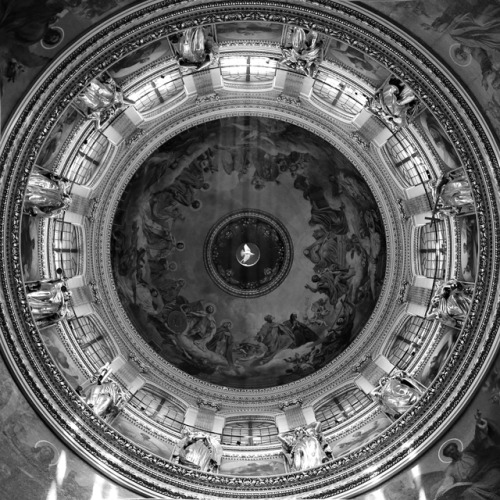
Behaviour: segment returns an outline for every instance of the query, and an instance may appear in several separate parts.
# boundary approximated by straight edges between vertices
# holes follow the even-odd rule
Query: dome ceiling
[[[293,382],[327,365],[354,340],[369,319],[379,295],[385,272],[385,240],[381,217],[370,189],[350,161],[324,140],[292,124],[259,117],[232,117],[210,122],[191,128],[162,145],[141,165],[126,188],[113,223],[112,258],[117,289],[126,312],[145,341],[167,361],[198,378],[223,386],[246,388],[268,387]],[[239,258],[244,244],[256,245],[261,257],[254,267],[246,267]]]
[[[268,2],[209,2],[169,3],[151,1],[133,7],[99,24],[54,60],[6,125],[1,160],[10,169],[2,186],[2,291],[6,306],[2,311],[2,345],[12,371],[46,421],[71,446],[95,466],[140,494],[172,497],[255,498],[272,497],[341,498],[366,489],[401,469],[433,442],[469,400],[496,352],[498,263],[494,253],[498,243],[497,154],[487,125],[457,81],[414,41],[402,38],[400,32],[354,5]],[[418,402],[397,418],[385,413],[359,380],[380,375],[380,356],[406,371],[425,388]],[[299,473],[288,470],[275,434],[315,420],[321,421],[334,456],[318,467]],[[34,169],[54,172],[70,180],[72,203],[62,216],[51,219],[22,216],[24,191]],[[182,426],[214,433],[223,443],[222,469],[219,475],[191,469],[172,460]],[[55,326],[35,321],[25,296],[32,281],[59,278],[60,268],[73,295],[68,315]],[[81,399],[81,382],[90,383],[105,362],[114,368],[109,378],[123,390],[125,404],[115,420],[105,422]],[[471,306],[469,315],[450,326],[426,319],[440,278],[464,281]],[[457,169],[475,198],[461,213],[435,219],[431,180]],[[377,109],[378,89],[388,78],[415,94],[409,123],[384,121]],[[112,82],[120,99],[116,114],[91,116],[80,95],[92,82]],[[285,51],[297,26],[310,38],[316,33],[325,57],[302,67]],[[183,45],[190,27],[198,27],[214,51],[202,69],[187,66]],[[237,449],[227,435],[240,425],[272,436]],[[264,464],[257,474],[253,467],[233,465],[235,461]]]

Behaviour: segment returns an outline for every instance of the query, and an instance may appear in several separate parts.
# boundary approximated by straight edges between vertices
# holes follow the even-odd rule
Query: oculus
[[[247,298],[260,296],[270,292],[282,283],[289,271],[292,263],[292,251],[293,247],[291,239],[283,224],[269,214],[254,210],[242,210],[231,214],[217,222],[207,236],[204,250],[205,266],[209,275],[220,288],[229,294]]]
[[[257,246],[250,243],[245,243],[238,248],[236,256],[240,265],[248,267],[254,266],[258,262],[260,258],[260,250]]]

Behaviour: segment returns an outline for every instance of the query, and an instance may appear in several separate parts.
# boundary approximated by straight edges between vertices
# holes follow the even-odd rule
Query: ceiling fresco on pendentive
[[[302,128],[276,120],[259,117],[232,117],[205,123],[184,132],[159,147],[136,172],[122,196],[114,219],[111,252],[115,281],[123,305],[139,334],[158,354],[178,368],[204,381],[235,388],[264,388],[295,381],[327,365],[352,342],[369,319],[381,290],[386,264],[385,236],[379,211],[368,186],[349,161],[330,144]]]

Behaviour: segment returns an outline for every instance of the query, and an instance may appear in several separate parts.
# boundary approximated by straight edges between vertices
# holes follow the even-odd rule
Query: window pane
[[[141,87],[130,93],[127,98],[135,102],[134,107],[140,112],[148,111],[166,102],[183,91],[184,87],[183,81],[178,72],[174,72],[163,77],[159,77],[146,83]]]
[[[442,221],[434,221],[434,223],[423,226],[418,230],[417,236],[420,244],[419,251],[420,274],[429,278],[433,278],[440,279],[444,278],[445,271],[446,249],[446,243],[444,237],[444,227]]]
[[[413,316],[407,320],[401,330],[396,336],[389,348],[388,360],[398,368],[403,370],[407,368],[414,355],[418,352],[422,344],[422,340],[432,325],[432,322],[423,318]]]
[[[183,425],[184,417],[184,410],[166,395],[157,394],[147,389],[141,389],[131,398],[130,403],[136,408],[153,420],[169,428],[179,431]]]
[[[73,158],[69,167],[63,174],[71,181],[81,185],[87,184],[98,170],[109,145],[108,139],[99,131],[89,133],[79,148],[76,154]]]
[[[238,441],[243,445],[255,445],[262,444],[277,443],[278,429],[273,421],[256,420],[250,419],[241,420],[241,416],[234,418],[228,418],[222,434],[222,444],[236,445]]]
[[[74,335],[82,350],[94,371],[98,370],[104,365],[112,360],[113,354],[106,343],[103,330],[92,320],[90,316],[68,319],[69,326],[72,330]]]
[[[415,186],[427,181],[432,178],[431,174],[424,160],[404,131],[399,131],[387,141],[387,150],[394,162],[397,171],[409,185]]]
[[[353,389],[339,395],[335,395],[330,397],[315,410],[316,418],[322,425],[322,429],[326,430],[334,427],[342,422],[347,420],[360,411],[371,402],[369,399],[360,389]]]
[[[66,277],[72,277],[81,274],[80,263],[80,257],[79,230],[73,224],[58,220],[54,220],[54,240],[53,244],[55,267],[62,269]]]
[[[330,77],[326,77],[324,81],[316,80],[314,84],[313,91],[323,101],[329,104],[334,108],[337,108],[348,114],[354,115],[360,112],[366,103],[367,99],[360,93],[345,83]]]
[[[271,81],[275,78],[277,63],[275,60],[263,57],[237,56],[239,57],[223,57],[220,61],[221,75],[224,80],[235,82],[262,82]]]

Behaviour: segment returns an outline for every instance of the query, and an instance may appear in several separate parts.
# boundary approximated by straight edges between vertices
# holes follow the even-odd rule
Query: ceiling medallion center
[[[236,253],[236,257],[240,265],[247,267],[251,267],[257,264],[260,259],[260,250],[258,246],[252,243],[245,243],[239,246]]]
[[[267,294],[279,286],[288,274],[293,260],[293,245],[289,234],[284,226],[278,219],[267,213],[259,210],[243,209],[229,214],[219,220],[210,230],[205,241],[204,250],[204,261],[206,269],[209,275],[219,288],[232,295],[246,298],[257,297]]]

